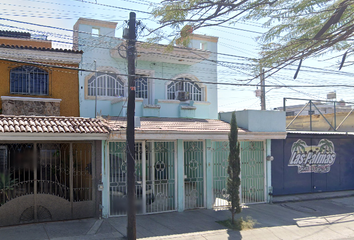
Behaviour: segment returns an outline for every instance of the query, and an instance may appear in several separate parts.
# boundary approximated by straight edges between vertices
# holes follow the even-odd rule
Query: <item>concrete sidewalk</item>
[[[188,211],[181,213],[175,212],[141,216],[137,216],[137,234],[139,239],[172,239],[176,240],[187,239],[234,239],[314,239],[341,239],[354,238],[354,197],[342,198],[276,204],[262,204],[246,206],[240,216],[244,217],[251,216],[257,223],[254,229],[239,232],[226,229],[214,221],[223,220],[230,218],[230,212],[226,210],[222,211],[204,210],[206,209]],[[27,240],[38,239],[66,240],[116,239],[125,239],[127,217],[118,217],[101,220],[88,219],[73,221],[43,223],[0,228],[0,239],[10,240],[15,239]]]

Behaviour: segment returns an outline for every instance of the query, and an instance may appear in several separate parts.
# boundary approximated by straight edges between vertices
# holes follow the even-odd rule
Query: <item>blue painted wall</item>
[[[94,70],[94,62],[96,59],[97,65],[97,70],[102,70],[115,71],[121,74],[127,74],[127,64],[125,59],[115,57],[111,57],[110,51],[123,41],[113,36],[120,35],[122,30],[116,33],[114,28],[105,27],[109,22],[86,19],[81,25],[79,20],[76,27],[79,32],[77,37],[78,49],[84,51],[81,64],[82,68]],[[206,101],[193,103],[196,108],[193,114],[185,114],[180,112],[180,106],[187,103],[183,103],[176,101],[167,103],[162,101],[167,99],[167,90],[166,86],[169,81],[153,79],[152,83],[153,95],[153,104],[157,104],[161,106],[159,113],[160,117],[186,117],[213,119],[217,119],[217,90],[216,85],[204,85],[206,88]],[[203,61],[193,65],[177,64],[155,61],[137,61],[136,69],[154,71],[154,77],[172,79],[181,74],[190,74],[200,81],[217,82],[217,65],[209,61]],[[88,72],[81,72],[79,77],[80,87],[80,115],[84,117],[95,117],[95,100],[85,97],[85,80],[95,74]],[[98,97],[97,112],[102,115],[119,116],[125,116],[126,111],[121,106],[127,102],[123,101],[112,104],[111,101],[113,97],[107,98]],[[209,55],[209,60],[217,60],[217,43],[200,40],[191,40],[190,46],[199,49],[200,43],[205,42],[208,51],[214,52]],[[137,102],[136,107],[136,116],[144,116],[144,112],[142,107],[143,101]],[[107,36],[94,37],[87,33],[91,32],[93,27],[100,29],[100,34]],[[126,84],[127,78],[123,77]]]
[[[241,111],[236,111],[236,118],[238,127],[246,129],[253,132],[286,132],[286,119],[285,112],[281,111],[273,111],[251,110],[243,110]],[[232,112],[223,112],[219,114],[220,120],[227,122],[231,121]]]
[[[328,134],[288,134],[287,139],[283,140],[272,140],[271,149],[274,159],[271,165],[272,167],[272,183],[274,196],[275,195],[298,194],[303,193],[322,192],[344,190],[354,190],[354,136],[348,136]],[[321,139],[327,139],[333,142],[336,155],[336,159],[333,165],[331,165],[329,173],[298,173],[298,167],[294,166],[288,166],[291,155],[291,145],[299,139],[305,141],[308,146],[317,146]]]

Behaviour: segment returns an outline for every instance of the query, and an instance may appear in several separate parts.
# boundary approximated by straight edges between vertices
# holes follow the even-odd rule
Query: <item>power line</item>
[[[132,75],[126,74],[119,74],[114,72],[106,71],[98,71],[87,69],[71,67],[59,65],[46,64],[35,62],[17,60],[5,58],[0,58],[0,60],[13,62],[20,63],[30,64],[35,65],[47,67],[72,70],[88,72],[95,72],[99,73],[108,74],[106,73],[113,74],[119,76],[132,76]],[[315,88],[336,87],[341,87],[354,88],[354,85],[342,84],[332,84],[330,85],[265,85],[265,87],[279,87],[308,88]],[[189,81],[187,82],[196,83],[200,83],[216,85],[237,86],[254,87],[260,86],[257,84],[250,84],[228,83],[221,82],[199,81]],[[166,81],[184,82],[185,80],[166,78],[154,77],[150,77],[157,80],[168,80]],[[133,76],[137,77],[141,75],[137,74],[135,76],[134,74]]]

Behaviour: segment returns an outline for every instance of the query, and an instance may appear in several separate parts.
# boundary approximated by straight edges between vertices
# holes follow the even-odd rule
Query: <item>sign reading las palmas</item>
[[[291,155],[288,166],[298,166],[298,173],[327,173],[330,171],[330,167],[334,164],[336,158],[336,154],[334,149],[334,145],[332,141],[325,139],[320,140],[317,146],[308,146],[305,141],[300,139],[293,143],[291,150]]]

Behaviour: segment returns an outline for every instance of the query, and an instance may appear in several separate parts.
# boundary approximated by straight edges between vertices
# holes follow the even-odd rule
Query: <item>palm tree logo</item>
[[[292,153],[296,152],[297,153],[304,153],[306,152],[306,148],[307,146],[306,142],[300,139],[294,143],[293,144],[291,149]]]
[[[319,142],[318,146],[319,148],[319,152],[324,153],[334,153],[334,146],[333,142],[330,141],[326,139],[321,139]]]

